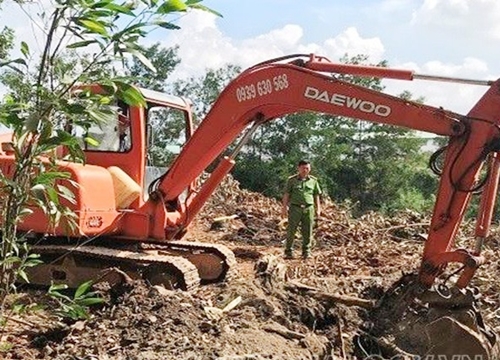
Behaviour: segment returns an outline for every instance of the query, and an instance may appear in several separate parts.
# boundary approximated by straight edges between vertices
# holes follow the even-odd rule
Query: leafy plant
[[[130,105],[146,105],[141,93],[131,84],[134,78],[121,76],[124,65],[130,57],[135,58],[151,70],[155,71],[153,64],[144,54],[140,41],[156,28],[178,29],[173,16],[191,9],[199,9],[217,13],[201,4],[201,0],[167,0],[162,2],[145,0],[126,2],[111,0],[54,0],[50,9],[41,13],[38,20],[32,19],[43,31],[45,42],[40,53],[34,53],[26,42],[22,41],[15,46],[11,30],[3,30],[0,34],[0,80],[9,92],[0,103],[0,124],[12,131],[8,152],[13,156],[13,165],[0,168],[0,305],[3,313],[6,296],[14,290],[18,277],[28,281],[25,268],[36,264],[39,260],[31,254],[26,240],[19,236],[19,223],[38,209],[42,209],[49,221],[48,233],[57,226],[65,226],[70,234],[76,225],[72,220],[70,205],[74,201],[72,191],[77,185],[73,183],[56,155],[57,149],[63,146],[67,153],[66,160],[85,162],[81,139],[75,134],[84,134],[92,125],[104,123],[117,114],[111,98],[118,98]],[[92,83],[100,86],[104,93],[94,94],[80,84]],[[21,56],[17,58],[8,58],[8,51],[16,46]],[[15,2],[22,8],[30,6],[29,2]],[[83,141],[93,144],[95,140],[86,136]]]
[[[62,292],[67,290],[68,286],[64,284],[52,284],[48,291],[48,295],[57,302],[59,306],[55,311],[56,314],[64,319],[76,320],[87,319],[90,317],[88,310],[90,306],[104,303],[105,300],[97,295],[96,293],[91,291],[92,281],[88,281],[81,284],[76,290],[72,298]]]

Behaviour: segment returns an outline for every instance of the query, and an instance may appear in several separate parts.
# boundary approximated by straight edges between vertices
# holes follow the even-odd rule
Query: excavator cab
[[[183,98],[167,95],[153,90],[140,89],[147,103],[147,107],[129,106],[123,102],[117,101],[118,112],[115,119],[103,124],[97,124],[90,128],[86,135],[97,141],[96,145],[85,143],[84,148],[86,163],[107,168],[111,166],[120,168],[134,182],[141,187],[141,196],[135,201],[133,206],[138,207],[148,200],[149,196],[148,190],[153,182],[164,174],[175,157],[180,151],[185,142],[190,138],[193,132],[193,123],[190,102]]]

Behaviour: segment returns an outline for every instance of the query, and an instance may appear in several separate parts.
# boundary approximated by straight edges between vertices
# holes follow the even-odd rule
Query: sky
[[[368,55],[372,64],[385,59],[392,68],[409,69],[419,74],[486,80],[495,80],[500,77],[500,1],[494,0],[313,0],[306,1],[292,0],[204,0],[203,4],[221,13],[223,17],[217,17],[209,13],[196,11],[171,18],[182,29],[175,31],[154,31],[146,41],[151,44],[159,41],[165,46],[179,45],[179,54],[182,61],[173,78],[180,78],[202,75],[207,68],[217,68],[228,63],[240,65],[244,68],[265,60],[285,55],[298,53],[322,55],[336,63],[343,55],[354,56],[360,54]],[[406,89],[416,97],[423,96],[427,104],[466,114],[485,91],[487,87],[416,80],[409,82],[405,81],[383,80],[388,93],[397,94]],[[0,15],[0,24],[13,27],[21,40],[37,43],[36,30],[30,27],[28,17],[8,1]]]

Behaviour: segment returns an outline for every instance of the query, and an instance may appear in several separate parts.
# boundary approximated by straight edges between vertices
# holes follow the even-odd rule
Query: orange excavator
[[[235,259],[231,251],[222,245],[182,241],[190,224],[215,189],[234,165],[234,158],[259,125],[288,114],[303,111],[313,111],[409,128],[448,137],[438,194],[424,250],[418,280],[423,288],[430,288],[450,263],[457,263],[463,268],[456,284],[459,289],[465,289],[483,260],[481,249],[491,222],[500,171],[500,81],[479,81],[426,76],[403,70],[332,63],[325,58],[312,55],[293,55],[260,63],[244,71],[225,88],[199,127],[194,131],[189,101],[150,90],[140,89],[149,106],[124,106],[114,122],[94,130],[100,145],[85,147],[85,165],[63,161],[58,164],[78,186],[69,185],[75,194],[75,202],[67,204],[75,212],[77,226],[72,231],[63,223],[54,229],[50,227],[47,216],[39,209],[22,222],[20,229],[29,233],[37,242],[34,250],[50,260],[34,269],[31,280],[36,283],[66,282],[74,286],[89,278],[100,276],[105,269],[115,268],[128,275],[189,289],[203,282],[219,281],[230,275]],[[409,101],[339,80],[334,73],[410,80],[421,78],[485,85],[489,88],[467,115]],[[167,122],[174,118],[184,118],[186,142],[167,170],[148,165],[148,154],[155,121]],[[482,181],[482,200],[477,223],[475,247],[469,250],[453,248],[455,237],[472,193],[476,189],[480,172],[484,164],[488,164],[488,177]],[[223,158],[205,181],[200,186],[197,178],[238,138],[233,153]],[[14,156],[5,145],[1,147],[0,168],[6,174],[12,171]]]

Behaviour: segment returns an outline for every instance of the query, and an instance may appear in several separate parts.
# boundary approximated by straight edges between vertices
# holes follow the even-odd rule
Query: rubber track
[[[52,245],[48,246],[34,246],[31,248],[34,253],[42,254],[59,254],[62,256],[68,254],[75,254],[85,256],[96,259],[102,259],[118,261],[123,261],[128,263],[149,264],[164,264],[174,268],[183,276],[182,283],[184,283],[184,290],[191,290],[199,286],[200,282],[197,268],[185,258],[177,256],[159,255],[109,248],[93,246],[79,246],[81,247],[58,245]]]
[[[141,243],[139,248],[147,250],[174,250],[192,252],[200,249],[202,252],[217,255],[224,263],[224,271],[218,279],[214,280],[215,283],[224,280],[229,281],[236,275],[236,266],[237,262],[234,253],[227,247],[220,244],[196,242],[178,240],[159,244],[153,243]]]

